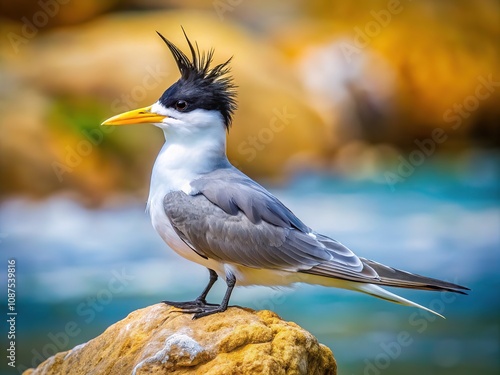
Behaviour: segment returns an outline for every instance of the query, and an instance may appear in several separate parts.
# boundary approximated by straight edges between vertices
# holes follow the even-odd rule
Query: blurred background
[[[207,281],[207,271],[174,255],[155,233],[144,210],[152,165],[164,139],[161,131],[151,126],[99,127],[102,120],[121,112],[151,104],[180,76],[169,51],[154,31],[158,31],[186,51],[181,25],[203,51],[214,47],[216,64],[233,56],[232,70],[238,89],[239,108],[229,135],[228,154],[234,164],[277,194],[306,224],[343,242],[359,255],[408,270],[466,285],[473,289],[468,297],[426,292],[401,291],[403,295],[445,314],[447,320],[350,292],[307,286],[281,291],[257,287],[237,289],[231,303],[258,309],[270,309],[307,329],[333,350],[341,374],[498,374],[500,367],[500,307],[498,267],[500,260],[500,136],[500,3],[493,0],[469,1],[263,1],[91,0],[84,2],[61,0],[0,2],[0,274],[4,291],[8,258],[17,260],[17,371],[2,364],[3,373],[20,373],[56,353],[87,341],[134,310],[167,299],[186,299],[197,296]],[[220,282],[209,299],[220,301],[225,288]],[[7,327],[4,321],[1,342],[6,346]],[[0,302],[6,312],[7,295]],[[412,340],[398,341],[402,333]]]

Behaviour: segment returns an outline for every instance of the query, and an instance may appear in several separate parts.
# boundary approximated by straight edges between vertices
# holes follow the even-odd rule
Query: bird
[[[453,292],[466,295],[467,287],[401,270],[358,256],[345,245],[308,227],[274,195],[230,163],[226,153],[226,139],[237,107],[235,83],[230,71],[230,59],[217,65],[213,64],[214,48],[201,53],[197,41],[193,44],[182,28],[191,58],[161,34],[157,32],[172,54],[180,73],[180,78],[168,88],[154,104],[114,116],[104,121],[102,125],[152,124],[163,130],[165,141],[153,166],[147,207],[153,227],[170,248],[183,257],[208,269],[210,280],[200,295],[192,301],[161,301],[186,313],[192,313],[194,319],[225,311],[235,286],[261,285],[275,287],[288,287],[300,282],[357,291],[399,304],[421,308],[440,316],[437,312],[386,290],[382,286]],[[207,302],[208,293],[220,276],[225,280],[227,287],[221,302],[217,304]]]

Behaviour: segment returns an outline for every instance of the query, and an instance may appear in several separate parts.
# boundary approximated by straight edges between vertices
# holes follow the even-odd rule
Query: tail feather
[[[325,262],[306,270],[302,270],[299,272],[330,278],[335,278],[362,283],[376,284],[386,286],[414,289],[441,291],[449,291],[461,294],[468,294],[464,291],[470,290],[469,288],[459,285],[441,280],[427,277],[397,269],[360,257],[363,268],[357,271],[348,269],[334,262]]]
[[[416,307],[432,313],[443,318],[442,315],[430,309],[388,291],[379,286],[387,286],[423,290],[446,291],[462,294],[468,294],[464,291],[470,290],[469,288],[456,284],[403,271],[360,257],[362,268],[358,270],[347,269],[342,265],[332,261],[322,263],[306,270],[298,271],[315,277],[313,283],[327,286],[331,286],[358,291],[392,302],[403,305]]]
[[[393,268],[368,259],[360,258],[364,265],[372,268],[379,275],[379,280],[371,282],[377,284],[405,288],[426,290],[449,291],[461,294],[467,294],[464,290],[470,290],[469,288],[448,282],[411,273]]]
[[[419,308],[434,314],[444,319],[444,316],[426,307],[404,298],[388,291],[382,288],[377,285],[371,284],[365,284],[359,283],[354,289],[364,293],[395,303],[407,306],[411,306]]]

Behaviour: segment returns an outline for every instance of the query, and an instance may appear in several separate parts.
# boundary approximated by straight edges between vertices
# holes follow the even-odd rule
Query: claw
[[[223,306],[218,306],[214,307],[211,307],[199,312],[196,312],[193,316],[193,320],[210,315],[221,312],[223,312],[228,308],[224,308]]]
[[[208,303],[203,299],[197,299],[193,301],[180,302],[170,301],[161,301],[166,304],[180,309],[184,312],[188,312],[185,310],[209,307],[214,307],[220,305],[209,303]]]
[[[236,278],[232,273],[228,273],[226,277],[227,289],[223,299],[220,305],[207,303],[205,298],[208,292],[217,279],[217,275],[214,270],[209,269],[210,273],[210,281],[209,283],[203,292],[196,300],[184,302],[162,301],[164,303],[180,309],[179,312],[184,313],[192,313],[194,314],[192,319],[196,319],[217,313],[226,311],[231,294],[236,282]]]
[[[189,314],[190,313],[194,313],[193,320],[216,313],[225,311],[227,309],[222,306],[216,304],[208,303],[206,301],[198,300],[193,301],[181,302],[161,301],[164,303],[172,306],[178,308],[180,312]]]

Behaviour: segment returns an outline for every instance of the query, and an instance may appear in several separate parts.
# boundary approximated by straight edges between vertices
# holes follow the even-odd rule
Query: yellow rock
[[[24,375],[59,374],[85,375],[160,374],[202,374],[206,375],[225,374],[302,374],[306,375],[323,374],[336,374],[336,363],[332,353],[326,346],[318,343],[315,337],[294,323],[284,321],[271,311],[255,311],[234,307],[229,308],[226,312],[213,315],[192,321],[192,314],[183,314],[163,304],[157,304],[131,313],[128,317],[110,327],[98,337],[69,351],[59,353],[43,362],[38,368],[25,371]]]
[[[14,2],[2,2],[0,5],[0,13],[2,18],[9,19],[15,21],[20,21],[22,25],[16,32],[23,37],[30,37],[35,34],[40,30],[56,26],[76,24],[87,21],[114,8],[118,5],[119,0],[92,0],[77,2],[66,0],[42,0],[38,1],[26,0],[21,0]]]
[[[444,128],[454,140],[465,140],[475,137],[483,142],[494,138],[500,114],[498,82],[500,77],[499,20],[500,2],[488,0],[468,2],[422,0],[417,2],[360,0],[356,2],[338,2],[315,0],[308,3],[308,9],[298,22],[285,23],[273,30],[272,40],[289,58],[290,64],[298,66],[300,75],[310,90],[305,100],[321,109],[322,114],[330,112],[349,131],[365,120],[358,139],[370,139],[370,129],[377,135],[375,141],[389,142],[401,147],[414,147],[413,139],[429,137],[434,128]],[[383,127],[371,128],[380,113]],[[453,151],[453,142],[446,142],[440,149],[448,148]],[[347,132],[341,126],[336,128],[341,133]],[[337,136],[345,139],[344,133]]]
[[[234,56],[231,65],[238,91],[239,107],[229,134],[228,153],[231,160],[251,176],[278,180],[283,179],[298,165],[318,166],[331,149],[334,133],[328,129],[316,111],[306,104],[301,86],[279,51],[233,23],[220,21],[214,12],[202,13],[183,11],[157,11],[119,14],[102,17],[77,27],[51,29],[20,45],[0,44],[0,73],[7,77],[0,91],[0,128],[20,134],[35,129],[44,136],[33,148],[28,136],[9,138],[11,145],[0,154],[6,160],[31,160],[36,149],[37,155],[31,169],[41,171],[33,181],[17,178],[20,173],[16,163],[0,165],[0,174],[13,176],[4,187],[4,192],[30,192],[34,195],[44,195],[59,190],[73,190],[90,204],[101,202],[111,191],[124,189],[145,194],[152,164],[163,142],[163,135],[154,126],[131,126],[113,130],[99,126],[104,119],[114,114],[154,103],[169,86],[179,79],[180,74],[168,49],[154,31],[158,30],[183,50],[189,52],[180,25],[184,27],[190,38],[204,51],[215,48],[214,63],[221,63]],[[0,31],[6,33],[18,31],[19,24],[0,24]],[[32,104],[31,97],[40,99]]]

